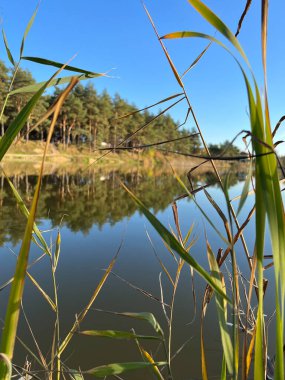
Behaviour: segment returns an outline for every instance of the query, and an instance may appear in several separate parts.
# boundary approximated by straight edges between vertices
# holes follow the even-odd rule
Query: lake
[[[109,312],[152,312],[168,337],[168,326],[164,311],[169,315],[173,289],[171,282],[163,269],[162,263],[174,281],[178,263],[165,246],[158,235],[120,184],[119,179],[129,187],[166,227],[176,232],[171,203],[185,192],[169,170],[158,168],[137,169],[126,172],[88,169],[68,171],[64,169],[57,170],[52,174],[44,176],[37,214],[37,222],[47,242],[54,252],[58,229],[61,235],[60,255],[56,273],[60,320],[60,337],[64,338],[79,314],[84,309],[115,254],[120,250],[113,270],[81,325],[79,330],[135,330],[136,334],[155,335],[148,323]],[[206,283],[194,273],[195,302],[193,296],[191,272],[185,264],[181,272],[174,303],[171,350],[173,378],[177,380],[201,379],[200,346],[200,328],[201,305]],[[87,370],[100,365],[115,362],[141,361],[141,356],[135,340],[116,340],[100,337],[85,336],[75,333],[62,358],[67,368]],[[12,277],[25,225],[25,221],[3,174],[0,178],[1,225],[0,234],[0,278],[3,285]],[[226,245],[209,224],[193,201],[188,198],[181,198],[177,203],[182,236],[186,236],[188,230],[192,227],[190,254],[204,267],[208,269],[205,235],[215,254]],[[51,352],[55,313],[31,281],[27,278],[22,306],[39,346],[47,360]],[[222,353],[214,298],[208,307],[204,323],[205,349],[209,376],[212,380],[220,376]],[[43,252],[36,244],[32,243],[29,272],[52,299],[53,291],[50,261],[46,255],[34,264]],[[23,343],[38,357],[38,353],[22,313],[20,321],[15,357],[15,363],[23,367],[26,357],[32,363],[30,368],[41,370],[30,352],[23,348]],[[26,204],[30,206],[37,178],[28,172],[23,171],[10,178]],[[193,178],[194,189],[204,184],[213,184],[206,189],[227,216],[224,197],[211,172],[204,172]],[[202,191],[196,194],[196,202],[207,214],[212,223],[225,235],[221,219]],[[274,310],[273,268],[265,270],[265,277],[270,280],[266,296],[266,312],[268,319]],[[246,287],[249,278],[248,265],[240,241],[236,247],[239,268],[243,275],[241,279]],[[242,192],[245,174],[231,174],[229,192],[231,200]],[[157,341],[144,340],[140,343],[157,360],[165,360],[163,348]],[[245,237],[251,256],[254,248],[254,216],[245,230]],[[152,379],[149,371],[137,371],[117,377],[125,379]],[[9,286],[3,286],[0,294],[1,318],[4,318]],[[254,197],[250,195],[239,217],[241,224],[253,205]],[[228,258],[222,269],[228,283],[231,264]],[[275,342],[273,322],[270,326],[271,342]],[[189,186],[185,173],[180,173],[182,180]],[[268,241],[264,253],[271,254]],[[269,344],[269,352],[274,354],[274,345]],[[237,199],[233,204],[236,210],[239,204]],[[242,308],[246,308],[243,298]]]

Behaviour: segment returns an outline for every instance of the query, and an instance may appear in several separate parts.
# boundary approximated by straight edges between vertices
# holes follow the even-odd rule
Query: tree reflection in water
[[[156,213],[165,209],[177,196],[181,195],[183,191],[171,172],[165,171],[164,167],[156,170],[138,169],[124,173],[120,171],[99,171],[94,170],[84,171],[80,170],[72,174],[67,171],[44,176],[42,185],[37,214],[37,218],[40,227],[40,220],[49,219],[53,228],[61,223],[74,232],[80,231],[87,234],[95,223],[100,228],[106,223],[114,224],[124,218],[132,216],[138,208],[127,193],[121,188],[118,179],[126,183],[143,202]],[[0,243],[1,247],[5,242],[11,242],[15,246],[22,238],[25,226],[25,219],[17,205],[8,183],[3,174],[0,178],[1,187],[0,192]],[[11,177],[13,184],[29,209],[37,179],[36,175],[19,174]],[[205,172],[192,178],[194,187],[200,184],[212,184],[214,179],[212,172]],[[238,181],[238,175],[231,175],[231,186]],[[185,172],[181,177],[187,182]]]

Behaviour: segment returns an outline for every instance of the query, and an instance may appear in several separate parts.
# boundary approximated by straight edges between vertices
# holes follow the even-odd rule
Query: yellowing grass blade
[[[267,39],[268,19],[268,6],[269,1],[267,0],[262,0],[262,29],[261,27],[262,33],[261,37],[262,43],[262,54],[263,64],[265,77],[266,79],[266,71],[267,73],[266,64],[267,44]]]
[[[254,332],[251,338],[250,344],[248,350],[246,357],[246,377],[248,377],[251,363],[253,355],[253,352],[255,340],[255,331],[257,330],[254,330]]]
[[[141,352],[143,356],[152,366],[150,368],[153,372],[155,377],[159,380],[164,380],[164,379],[157,365],[155,365],[155,362],[151,355],[144,349],[140,346],[139,347]]]
[[[42,288],[32,275],[28,272],[27,271],[27,275],[28,277],[38,290],[44,298],[49,304],[54,312],[56,311],[56,307],[54,303],[50,297],[48,295]]]
[[[57,235],[55,251],[54,258],[54,265],[53,269],[55,272],[58,264],[58,262],[60,253],[61,239],[61,235],[59,230],[57,234]]]
[[[204,380],[208,380],[207,370],[206,361],[205,351],[204,344],[203,330],[203,326],[201,325],[200,339],[201,347],[201,361],[202,379]]]
[[[67,346],[72,338],[75,332],[77,331],[78,327],[85,317],[101,290],[109,275],[112,270],[117,258],[120,249],[120,247],[115,256],[109,265],[94,292],[89,302],[84,310],[78,317],[71,329],[61,344],[58,351],[58,355],[60,356]]]
[[[175,77],[177,81],[181,88],[184,88],[183,82],[182,82],[180,77],[175,66],[168,53],[164,45],[160,39],[156,28],[154,23],[145,5],[144,4],[144,8],[151,23],[157,37],[159,41],[167,59]]]

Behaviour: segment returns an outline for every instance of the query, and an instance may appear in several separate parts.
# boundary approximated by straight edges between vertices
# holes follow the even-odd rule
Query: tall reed
[[[227,236],[224,240],[227,245],[225,251],[231,253],[232,263],[232,298],[230,302],[234,316],[231,335],[227,326],[227,307],[225,294],[220,279],[221,274],[219,269],[225,259],[225,255],[219,260],[215,260],[209,245],[208,252],[212,276],[209,278],[193,259],[190,255],[185,253],[180,241],[172,241],[170,234],[161,224],[131,192],[127,189],[142,211],[167,244],[172,248],[208,282],[215,292],[225,361],[221,378],[226,378],[226,372],[232,378],[237,379],[239,375],[239,303],[239,281],[234,246],[237,240],[241,239],[251,272],[251,277],[248,301],[250,303],[253,285],[257,285],[258,307],[254,332],[247,353],[247,328],[245,328],[242,378],[246,379],[249,373],[250,357],[254,347],[255,356],[254,365],[254,376],[256,380],[265,378],[267,373],[267,344],[265,330],[263,305],[264,291],[264,245],[266,230],[266,220],[268,221],[272,252],[274,258],[276,317],[276,354],[274,379],[284,379],[283,348],[285,280],[285,267],[284,263],[285,241],[284,207],[282,202],[278,171],[279,161],[275,149],[270,121],[267,94],[266,59],[267,43],[268,1],[262,0],[261,31],[261,38],[263,57],[265,95],[263,103],[256,79],[247,57],[236,36],[215,13],[200,0],[188,0],[191,6],[224,37],[228,40],[233,51],[217,38],[203,33],[185,30],[160,36],[147,9],[145,9],[178,84],[181,88],[187,101],[189,108],[187,115],[191,114],[207,154],[222,189],[229,212],[229,216],[222,215],[215,204],[211,201],[224,222]],[[164,45],[163,40],[182,38],[202,38],[211,42],[197,58],[194,62],[195,66],[210,47],[212,43],[218,44],[232,56],[240,69],[247,90],[251,132],[246,135],[251,139],[253,151],[249,156],[254,166],[255,180],[255,207],[256,213],[255,224],[256,242],[253,256],[254,260],[252,264],[247,246],[243,236],[243,230],[251,217],[252,213],[243,224],[241,228],[229,197],[226,183],[222,182],[220,175],[215,165],[215,160],[220,158],[211,156],[184,86],[183,75],[179,75],[177,70]],[[242,207],[248,194],[251,174],[249,174],[241,196],[238,213]],[[202,342],[202,371],[203,379],[207,379],[206,365]],[[194,197],[178,177],[182,186],[195,203]],[[239,233],[233,237],[233,228],[228,228],[235,223]],[[240,23],[241,23],[248,9],[248,3]],[[255,266],[257,270],[257,283],[255,279]]]
[[[153,376],[159,379],[173,379],[172,366],[172,346],[174,301],[182,267],[188,265],[204,279],[206,284],[201,314],[201,363],[203,380],[208,379],[206,354],[204,348],[203,321],[210,298],[215,297],[223,354],[221,379],[248,378],[252,354],[254,350],[254,379],[259,380],[267,377],[267,339],[265,331],[263,300],[265,294],[264,281],[264,245],[266,230],[266,221],[268,221],[274,264],[276,304],[276,356],[274,373],[275,379],[284,380],[283,347],[285,283],[285,233],[284,208],[281,195],[278,173],[279,160],[275,152],[270,120],[267,96],[266,53],[267,47],[268,1],[262,0],[261,35],[263,57],[265,97],[263,102],[254,74],[247,57],[237,38],[241,24],[249,6],[248,2],[235,35],[216,14],[200,0],[188,0],[191,6],[230,42],[230,48],[217,38],[196,31],[182,31],[160,36],[149,12],[145,9],[173,73],[181,90],[178,94],[162,99],[158,104],[174,99],[174,103],[158,114],[152,121],[183,100],[187,102],[187,117],[192,116],[206,153],[203,158],[210,162],[223,193],[228,214],[224,213],[205,188],[189,189],[174,172],[177,179],[186,195],[191,198],[209,224],[221,238],[224,246],[215,257],[210,244],[206,239],[210,272],[199,264],[192,255],[191,228],[183,238],[180,230],[177,209],[173,208],[177,233],[168,230],[124,184],[122,185],[160,235],[178,267],[173,279],[161,260],[161,265],[172,286],[170,314],[165,311],[165,302],[161,301],[168,324],[168,338],[152,313],[113,313],[129,318],[143,321],[152,327],[153,335],[148,336],[138,334],[134,331],[100,330],[78,330],[114,267],[120,248],[101,278],[84,310],[79,314],[64,339],[61,338],[56,272],[60,254],[60,234],[58,234],[54,253],[48,246],[35,222],[36,211],[40,190],[46,152],[61,105],[78,81],[104,75],[46,59],[24,56],[25,41],[37,12],[37,8],[25,30],[17,63],[9,48],[7,38],[3,31],[3,38],[8,58],[15,70],[0,116],[0,121],[9,97],[18,92],[32,92],[33,96],[16,117],[0,140],[0,160],[2,160],[18,133],[24,126],[35,105],[47,88],[55,84],[70,83],[48,111],[39,119],[38,124],[52,116],[48,138],[31,209],[29,212],[16,189],[9,182],[21,210],[28,220],[12,282],[1,343],[0,368],[0,379],[11,379],[13,354],[26,274],[30,278],[55,313],[55,322],[50,362],[45,359],[36,341],[37,355],[31,352],[49,379],[60,379],[66,373],[73,379],[83,379],[84,374],[102,378],[109,376],[116,376],[135,369],[149,368]],[[232,56],[240,69],[247,90],[251,130],[246,137],[251,139],[252,149],[248,159],[254,168],[255,182],[254,186],[255,206],[241,225],[237,218],[247,198],[252,175],[250,170],[244,186],[236,212],[229,197],[227,179],[224,183],[214,161],[222,157],[212,157],[195,114],[184,84],[184,73],[180,76],[164,44],[164,40],[179,38],[202,38],[210,42],[190,66],[188,72],[214,44],[218,44]],[[143,360],[139,362],[113,363],[83,371],[70,370],[65,366],[62,356],[76,332],[88,336],[118,339],[130,339],[135,341]],[[50,258],[54,293],[50,298],[28,271],[29,245],[36,236],[44,253]],[[23,59],[43,65],[51,65],[59,70],[47,81],[13,91],[13,80]],[[250,271],[249,287],[246,295],[247,303],[245,324],[240,314],[240,288],[243,284],[239,274],[235,245],[240,238]],[[219,230],[196,200],[195,193],[202,191],[223,222],[223,230]],[[255,211],[255,248],[251,259],[243,232]],[[163,347],[165,361],[156,361],[154,356],[140,344],[143,339],[157,341]],[[226,289],[224,276],[221,269],[227,255],[231,255],[232,271],[230,275],[231,289]],[[123,148],[122,144],[150,125],[151,121],[137,129],[115,148]],[[256,315],[251,305],[251,300],[255,288],[257,293],[258,309]],[[76,75],[56,78],[62,70],[72,71]],[[242,355],[242,363],[240,363],[240,337],[243,333],[244,340]],[[229,314],[233,316],[232,323],[228,323]],[[146,144],[145,149],[157,144]],[[111,152],[107,151],[100,159]]]

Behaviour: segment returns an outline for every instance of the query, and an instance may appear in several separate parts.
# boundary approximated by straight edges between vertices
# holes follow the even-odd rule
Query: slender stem
[[[55,329],[55,333],[57,341],[57,355],[56,353],[57,361],[57,377],[56,375],[57,380],[60,380],[61,368],[60,354],[59,350],[60,336],[60,330],[59,315],[58,300],[57,287],[55,273],[55,269],[52,258],[51,256],[52,281],[53,279],[54,300],[56,308],[56,316]]]
[[[9,87],[7,94],[5,98],[3,106],[1,110],[0,118],[0,122],[1,122],[4,112],[5,109],[10,95],[10,93],[12,89],[15,79],[16,76],[21,62],[21,57],[20,59],[16,65],[15,66],[13,74]]]
[[[212,156],[211,155],[198,122],[192,107],[187,93],[185,89],[186,88],[183,88],[185,96],[185,98],[187,102],[192,116],[197,129],[199,132],[202,143],[205,150],[210,159],[209,159],[214,171],[216,176],[223,191],[224,191],[224,187],[221,178],[214,161],[210,158]],[[243,247],[246,255],[250,270],[252,270],[252,266],[250,258],[250,255],[247,246],[243,233],[242,232],[240,236],[242,243]],[[229,203],[229,208],[232,215],[237,228],[240,229],[240,226],[238,221],[234,210],[231,203],[230,205]]]

